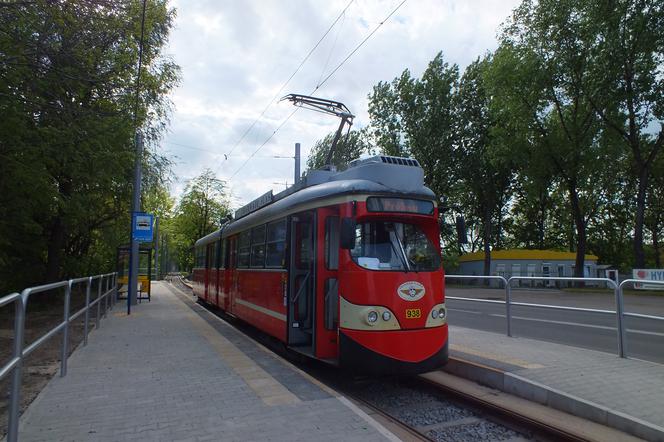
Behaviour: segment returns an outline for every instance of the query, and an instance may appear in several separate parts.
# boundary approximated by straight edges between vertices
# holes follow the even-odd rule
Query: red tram
[[[366,373],[420,373],[445,365],[448,357],[448,336],[438,224],[438,210],[433,192],[423,185],[423,171],[415,159],[377,156],[355,161],[343,172],[311,170],[300,183],[276,195],[269,192],[236,212],[234,219],[215,232],[197,241],[195,245],[194,292],[202,301],[216,306],[284,342],[289,348],[314,358]]]

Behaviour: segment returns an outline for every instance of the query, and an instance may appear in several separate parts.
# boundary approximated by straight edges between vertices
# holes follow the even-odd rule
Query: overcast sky
[[[314,142],[337,128],[339,120],[335,117],[304,110],[299,110],[255,156],[240,169],[250,155],[269,137],[294,109],[290,102],[274,102],[242,141],[238,142],[320,38],[348,4],[349,0],[176,0],[171,3],[177,10],[177,20],[166,52],[182,67],[182,82],[171,98],[175,106],[169,132],[164,138],[161,151],[176,160],[175,172],[178,178],[171,190],[179,196],[187,181],[209,167],[229,185],[234,209],[271,189],[284,190],[284,182],[293,183],[293,161],[273,156],[292,156],[295,142],[302,143],[303,169],[310,149]],[[314,95],[345,103],[356,116],[354,129],[368,125],[367,96],[377,82],[391,80],[407,68],[418,77],[438,51],[442,51],[446,61],[464,67],[477,57],[497,47],[496,34],[500,25],[518,3],[514,0],[408,0]],[[309,94],[402,0],[354,0],[320,45],[280,94],[294,93]]]

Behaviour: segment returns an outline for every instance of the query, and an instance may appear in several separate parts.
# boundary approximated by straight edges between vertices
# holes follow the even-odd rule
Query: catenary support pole
[[[131,314],[131,305],[136,305],[137,301],[138,270],[139,264],[139,243],[131,234],[130,268],[129,271],[129,278],[127,302],[127,314]],[[136,151],[133,195],[132,214],[132,230],[133,232],[134,214],[141,211],[141,189],[142,167],[143,138],[141,132],[136,132]]]
[[[614,292],[615,296],[616,312],[617,329],[618,347],[618,353],[619,357],[624,358],[626,357],[625,344],[625,336],[624,313],[623,294],[622,290],[622,286],[616,285]]]
[[[159,273],[160,275],[159,258],[159,218],[157,215],[155,218],[155,227],[154,238],[155,260],[154,266],[155,270],[154,277],[155,280],[160,280]]]
[[[507,336],[512,337],[511,318],[511,279],[505,283],[505,290],[506,296],[505,294],[506,317],[506,323],[507,331],[506,329]]]
[[[300,147],[301,147],[300,143],[295,143],[294,166],[294,183],[296,186],[299,182],[301,177],[300,168]]]

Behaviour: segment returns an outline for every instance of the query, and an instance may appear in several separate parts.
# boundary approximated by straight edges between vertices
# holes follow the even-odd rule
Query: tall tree
[[[138,125],[143,127],[150,143],[156,140],[166,124],[169,107],[166,96],[178,81],[178,67],[160,54],[174,20],[174,11],[167,8],[164,0],[150,1],[145,22],[145,50],[137,119],[133,119],[141,8],[138,2],[114,0],[73,2],[37,0],[32,2],[16,2],[0,5],[0,110],[3,116],[0,126],[0,241],[0,280],[15,287],[58,279],[81,270],[82,258],[98,243],[104,229],[114,229],[121,223],[126,232],[133,154],[133,132]],[[147,175],[161,175],[158,156],[147,154],[145,160]]]
[[[193,262],[193,256],[192,251],[195,241],[218,229],[225,220],[230,211],[228,204],[225,182],[217,178],[212,170],[207,169],[188,183],[176,208],[171,231],[179,259],[181,269],[190,269]]]
[[[337,144],[331,160],[332,164],[339,170],[345,169],[350,161],[358,158],[363,154],[371,152],[364,130],[351,130],[347,135],[343,135],[339,140]],[[322,139],[317,141],[314,145],[308,157],[307,164],[307,169],[319,169],[325,166],[325,161],[335,135],[334,132],[327,135]]]
[[[491,247],[496,236],[501,234],[493,227],[501,224],[503,214],[502,210],[511,181],[512,171],[510,158],[495,154],[497,139],[491,131],[496,123],[490,107],[490,97],[486,90],[484,76],[487,68],[491,61],[488,57],[481,60],[477,59],[466,68],[460,80],[458,90],[454,96],[454,107],[456,115],[456,145],[454,150],[455,166],[454,178],[463,189],[460,199],[466,203],[467,212],[472,211],[475,217],[481,221],[482,245],[484,252],[484,274],[489,276],[491,265]]]
[[[425,172],[425,184],[450,205],[458,204],[455,189],[453,153],[457,131],[453,97],[458,87],[459,77],[458,65],[445,63],[442,53],[438,53],[428,65],[421,78],[413,78],[407,69],[390,83],[380,82],[369,96],[369,114],[371,119],[369,132],[378,149],[389,155],[412,156],[419,161]],[[448,245],[454,244],[452,231],[442,231]]]
[[[455,118],[452,98],[458,86],[459,72],[457,64],[450,65],[444,61],[442,53],[438,53],[428,65],[421,78],[413,78],[407,69],[390,83],[382,82],[375,86],[373,92],[369,97],[370,131],[378,148],[387,154],[412,155],[421,163],[426,172],[425,181],[440,197],[448,197],[451,193],[453,182],[447,177],[453,168],[452,154],[455,134]]]
[[[664,238],[664,157],[660,157],[657,162],[653,165],[653,172],[648,191],[648,196],[645,217],[645,224],[650,232],[652,242],[653,262],[655,268],[661,268],[664,261],[664,249],[661,242]]]
[[[587,62],[590,52],[587,42],[579,38],[577,33],[585,24],[575,12],[574,0],[552,1],[546,0],[536,4],[525,0],[514,12],[505,29],[500,47],[495,56],[492,75],[493,89],[502,112],[506,112],[523,121],[521,134],[528,150],[519,152],[519,156],[528,158],[525,167],[550,167],[566,192],[576,232],[576,253],[575,276],[584,276],[584,259],[587,249],[587,225],[597,208],[596,191],[597,178],[602,174],[601,166],[610,158],[604,144],[597,141],[601,131],[595,111],[582,90],[590,74]]]
[[[664,76],[661,71],[664,60],[664,3],[658,0],[611,0],[593,1],[588,0],[578,3],[575,11],[586,23],[588,31],[576,34],[593,45],[588,63],[592,72],[591,80],[585,86],[585,91],[592,105],[607,126],[619,135],[631,157],[637,188],[634,221],[634,266],[641,267],[645,266],[644,238],[644,225],[646,213],[649,183],[653,165],[664,149]]]

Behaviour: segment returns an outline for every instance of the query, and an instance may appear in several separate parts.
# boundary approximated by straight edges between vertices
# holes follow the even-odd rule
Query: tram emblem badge
[[[407,301],[415,301],[419,300],[423,298],[426,292],[424,286],[418,282],[413,281],[409,281],[400,285],[397,290],[397,293],[400,298]]]

